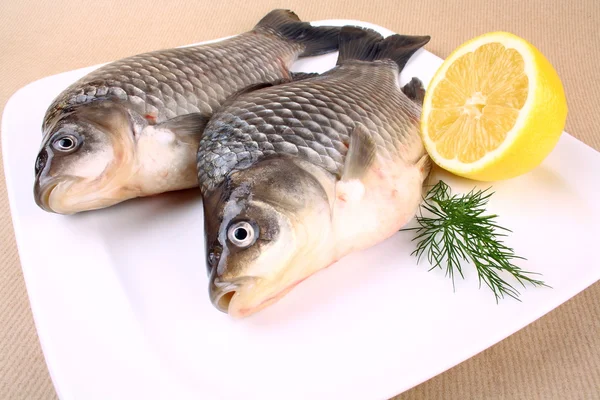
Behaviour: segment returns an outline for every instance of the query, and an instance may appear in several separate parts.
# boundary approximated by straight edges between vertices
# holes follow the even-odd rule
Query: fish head
[[[56,122],[47,124],[45,128],[45,136],[35,163],[34,197],[37,204],[46,211],[64,214],[105,207],[134,196],[135,188],[127,186],[128,178],[133,173],[134,125],[127,109],[118,103],[102,103],[81,106],[65,115]]]
[[[237,318],[247,316],[275,302],[300,282],[315,272],[331,264],[333,251],[330,245],[331,233],[331,209],[328,194],[322,180],[290,158],[277,157],[262,161],[249,168],[231,173],[219,187],[204,196],[205,229],[210,300],[217,309]]]

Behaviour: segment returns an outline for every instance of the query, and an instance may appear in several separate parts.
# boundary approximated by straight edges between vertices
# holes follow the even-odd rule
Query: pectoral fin
[[[413,77],[410,82],[405,85],[401,90],[409,99],[413,100],[413,101],[418,104],[422,106],[425,94],[425,89],[422,82],[417,78]]]
[[[155,128],[160,129],[167,129],[179,136],[191,136],[202,135],[205,127],[210,117],[200,113],[192,113],[173,118],[156,125]]]
[[[419,160],[416,165],[423,177],[423,188],[424,188],[429,185],[429,182],[432,176],[430,173],[432,169],[432,163],[431,159],[428,154],[424,154]]]
[[[350,140],[348,152],[346,156],[342,177],[343,182],[355,179],[361,180],[374,162],[377,150],[377,146],[370,133],[364,125],[358,123],[350,135]]]

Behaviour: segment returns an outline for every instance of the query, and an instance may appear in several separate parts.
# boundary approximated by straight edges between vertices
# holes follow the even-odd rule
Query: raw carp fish
[[[430,161],[419,135],[419,121],[424,90],[420,81],[415,78],[401,90],[399,83],[399,73],[412,55],[429,41],[430,37],[395,35],[385,38],[371,30],[343,26],[340,35],[339,58],[335,68],[319,76],[242,93],[231,99],[211,117],[201,140],[197,157],[199,182],[203,197],[210,299],[216,308],[234,317],[244,317],[260,310],[278,300],[304,279],[351,253],[374,245],[393,235],[414,216],[422,199],[424,182],[430,171]]]
[[[195,159],[201,135],[210,116],[229,96],[246,88],[264,82],[285,82],[295,79],[289,68],[298,57],[313,56],[337,50],[339,27],[312,27],[309,23],[301,22],[292,11],[274,10],[267,15],[250,31],[220,42],[192,47],[161,50],[130,57],[102,66],[71,85],[53,101],[46,113],[42,128],[44,136],[35,165],[34,197],[37,204],[46,211],[68,214],[107,207],[128,199],[198,186]]]

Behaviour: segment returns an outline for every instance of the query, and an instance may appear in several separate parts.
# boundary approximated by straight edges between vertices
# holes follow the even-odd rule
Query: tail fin
[[[395,34],[384,39],[380,34],[373,30],[366,28],[362,28],[350,26],[344,26],[341,30],[340,35],[339,54],[337,62],[338,65],[350,60],[358,60],[369,61],[389,59],[394,61],[398,66],[401,71],[409,59],[415,52],[429,42],[431,36],[408,36]]]
[[[339,45],[339,41],[340,27],[313,27],[309,23],[301,21],[295,13],[289,10],[276,9],[269,13],[260,20],[254,29],[268,29],[291,41],[301,43],[306,46],[303,52],[299,56],[301,57],[314,56],[331,52],[336,51]]]

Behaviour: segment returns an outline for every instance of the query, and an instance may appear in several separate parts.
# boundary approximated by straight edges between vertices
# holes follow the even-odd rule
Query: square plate
[[[40,127],[47,105],[69,84],[99,66],[94,66],[45,78],[20,89],[6,105],[2,127],[3,153],[10,204],[19,252],[36,325],[52,378],[61,399],[240,399],[384,399],[400,393],[469,358],[539,318],[600,278],[596,249],[598,241],[600,155],[566,133],[543,164],[530,173],[509,181],[494,183],[489,212],[499,214],[499,222],[515,231],[506,241],[528,260],[519,263],[525,270],[539,272],[552,288],[528,288],[522,291],[522,303],[508,298],[497,304],[488,288],[479,289],[475,271],[467,267],[465,280],[456,280],[456,292],[442,270],[428,271],[428,265],[416,266],[410,232],[401,232],[374,247],[349,256],[305,281],[278,303],[249,318],[236,322],[213,308],[208,298],[205,268],[201,198],[195,190],[129,201],[108,209],[71,216],[52,215],[37,208],[32,197],[33,168],[41,137]],[[443,60],[422,49],[414,55],[400,76],[402,85],[415,75],[427,84]],[[334,66],[337,53],[297,61],[294,71],[322,72]],[[455,192],[467,191],[482,184],[442,174]],[[312,23],[337,25],[352,24],[373,28],[386,36],[393,32],[361,21],[333,20]]]

